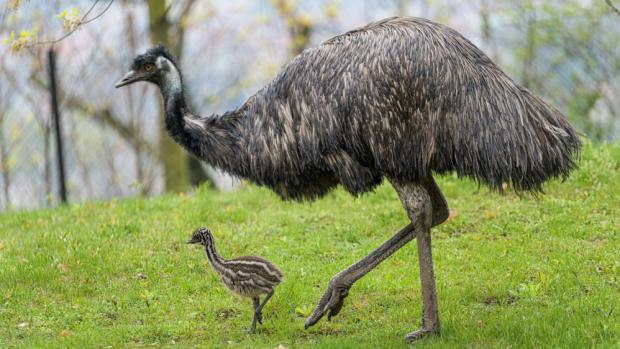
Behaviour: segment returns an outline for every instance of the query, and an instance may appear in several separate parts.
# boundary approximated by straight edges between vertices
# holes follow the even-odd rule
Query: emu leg
[[[423,311],[422,328],[406,335],[406,339],[411,342],[415,341],[427,335],[439,332],[440,328],[435,282],[433,267],[431,247],[431,238],[430,229],[424,230],[417,233],[418,254],[420,266],[420,273],[423,301]],[[437,226],[447,220],[449,216],[449,211],[447,202],[441,191],[433,178],[430,176],[422,182],[430,197],[432,205],[432,218],[431,227]]]
[[[357,281],[399,249],[405,245],[415,237],[415,229],[413,224],[408,224],[395,235],[365,257],[361,259],[354,264],[334,276],[330,281],[318,304],[308,318],[304,326],[307,328],[315,324],[326,314],[328,320],[337,315],[342,307],[345,298],[349,293],[349,288]]]
[[[437,185],[433,177],[429,176],[422,181],[422,184],[429,194],[432,206],[432,220],[431,227],[434,227],[444,222],[448,219],[449,215],[449,210],[447,202],[440,189]]]
[[[428,231],[434,220],[432,216],[433,201],[431,195],[431,191],[434,197],[440,198],[436,194],[440,192],[433,180],[431,177],[419,183],[401,183],[397,181],[391,181],[408,213],[411,223],[371,253],[335,276],[330,281],[328,287],[310,317],[306,320],[305,327],[312,326],[317,322],[327,313],[329,319],[337,314],[340,310],[351,286],[359,279],[415,237],[417,232]],[[442,221],[443,217],[439,216],[435,220],[438,224]],[[437,206],[441,207],[441,200],[437,200]]]
[[[253,319],[249,333],[254,333],[256,329],[256,323],[257,321],[262,324],[262,318],[257,311],[260,302],[258,297],[252,297],[254,313],[253,311]]]
[[[329,282],[328,287],[310,316],[305,323],[305,329],[317,323],[327,312],[328,316],[328,320],[339,313],[343,305],[344,298],[348,295],[348,291],[353,284],[400,248],[410,241],[415,237],[415,228],[413,224],[409,224],[375,250],[365,257],[333,277]]]
[[[448,209],[446,201],[433,178],[430,176],[419,183],[410,183],[391,180],[412,223],[408,225],[370,254],[333,277],[314,311],[306,321],[305,326],[307,328],[315,324],[327,313],[329,319],[338,314],[352,284],[378,265],[396,251],[418,235],[421,239],[418,243],[418,253],[420,261],[421,277],[424,308],[422,329],[407,336],[407,339],[411,341],[439,331],[438,311],[434,278],[433,272],[430,239],[430,228],[443,222],[448,218]]]
[[[256,307],[256,310],[255,310],[258,315],[258,320],[261,325],[262,325],[262,310],[265,305],[274,293],[274,290],[271,290],[266,296],[262,303]]]
[[[253,298],[254,311],[256,315],[258,323],[262,325],[262,308],[260,304],[260,300],[259,297],[255,297],[257,298]]]
[[[423,302],[423,312],[422,327],[406,336],[407,341],[414,341],[430,334],[438,333],[440,328],[436,290],[432,259],[430,226],[442,223],[448,216],[447,204],[432,177],[423,182],[429,200],[425,203],[421,203],[422,197],[417,189],[409,184],[393,180],[391,181],[409,215],[410,219],[419,221],[417,232],[417,239],[421,286]]]
[[[420,231],[417,237],[418,252],[421,284],[423,303],[423,315],[421,328],[406,335],[406,339],[411,342],[430,334],[439,333],[440,328],[435,280],[434,275],[431,248],[431,241],[430,228],[425,231]]]
[[[274,294],[274,290],[271,290],[266,296],[262,303],[258,306],[258,312],[261,313],[263,308],[268,301],[272,296]]]

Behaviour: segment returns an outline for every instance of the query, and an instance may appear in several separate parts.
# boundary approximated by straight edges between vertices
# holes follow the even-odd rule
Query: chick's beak
[[[192,239],[188,241],[187,240],[187,244],[195,244],[199,242],[198,240]]]
[[[138,74],[133,70],[131,70],[119,81],[115,84],[116,89],[117,88],[130,84],[139,80],[140,78],[139,74]]]

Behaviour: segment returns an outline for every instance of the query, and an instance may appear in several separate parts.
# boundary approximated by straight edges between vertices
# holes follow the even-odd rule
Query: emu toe
[[[439,331],[437,330],[425,328],[424,327],[420,329],[412,332],[406,335],[405,338],[407,341],[411,343],[430,336],[439,334]]]
[[[305,323],[305,327],[306,329],[315,324],[326,314],[328,315],[328,321],[339,313],[344,303],[344,299],[347,297],[350,286],[336,278],[333,278],[330,282],[327,289],[319,301],[312,314],[308,318]]]

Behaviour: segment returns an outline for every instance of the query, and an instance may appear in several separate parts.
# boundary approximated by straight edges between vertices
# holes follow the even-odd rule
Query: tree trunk
[[[188,156],[182,148],[168,135],[167,131],[163,125],[163,117],[159,117],[160,126],[157,128],[160,130],[159,149],[161,162],[164,170],[164,182],[166,191],[178,192],[187,190],[189,186],[189,175]],[[167,16],[167,9],[165,0],[148,0],[148,7],[150,22],[150,29],[152,41],[154,44],[161,43],[169,47],[175,47],[176,43],[172,39],[170,35],[171,24]],[[163,105],[160,104],[159,108],[160,116],[164,113]]]
[[[528,1],[525,7],[526,29],[526,40],[524,52],[521,79],[521,84],[528,89],[532,89],[534,82],[532,76],[532,66],[535,60],[537,32],[536,13],[532,3]]]
[[[296,10],[294,2],[287,0],[276,0],[274,4],[279,14],[287,26],[291,42],[291,57],[294,57],[301,53],[308,45],[314,26],[312,19],[308,16],[298,14]]]
[[[209,183],[209,187],[214,187],[214,184],[205,171],[202,164],[200,160],[192,156],[189,156],[189,176],[190,182],[192,186],[196,186],[200,185],[204,183]]]
[[[491,14],[489,0],[481,0],[480,3],[481,30],[483,44],[488,54],[492,60],[498,63],[498,58],[496,53],[495,46],[493,43],[491,31],[490,12]]]
[[[407,15],[407,1],[405,0],[397,0],[397,15],[403,17]]]
[[[134,133],[132,139],[134,140],[131,144],[134,150],[136,178],[139,188],[140,195],[147,195],[149,186],[145,182],[145,175],[142,161],[143,153],[143,148],[141,140],[142,138],[141,123],[137,114],[136,113],[134,105],[134,98],[132,94],[132,89],[128,89],[127,100],[127,105],[130,115],[133,133]],[[129,47],[131,48],[132,52],[136,52],[137,48],[137,42],[134,24],[133,11],[127,11],[126,19],[127,35]]]

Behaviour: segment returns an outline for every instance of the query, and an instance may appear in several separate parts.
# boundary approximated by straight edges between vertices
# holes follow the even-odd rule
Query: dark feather
[[[159,56],[163,56],[174,64],[176,64],[176,60],[172,54],[166,47],[161,44],[149,49],[143,54],[137,56],[134,60],[132,64],[132,69],[136,70],[142,67],[147,63],[154,64],[157,57]]]

